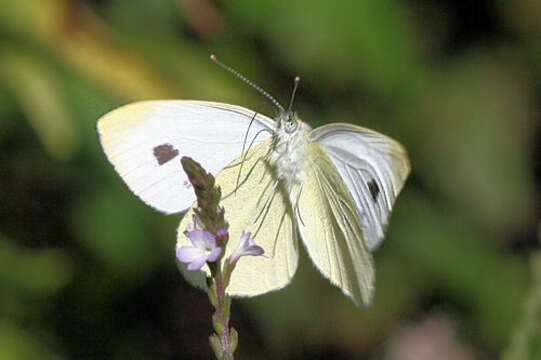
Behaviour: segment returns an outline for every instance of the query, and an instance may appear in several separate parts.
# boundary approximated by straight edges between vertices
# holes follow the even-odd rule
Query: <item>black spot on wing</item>
[[[163,144],[158,146],[154,147],[153,152],[154,156],[158,162],[159,165],[163,165],[177,156],[178,156],[179,152],[178,150],[174,148],[171,144]]]
[[[379,187],[374,179],[373,179],[368,183],[368,187],[371,194],[374,202],[376,202],[380,191]]]

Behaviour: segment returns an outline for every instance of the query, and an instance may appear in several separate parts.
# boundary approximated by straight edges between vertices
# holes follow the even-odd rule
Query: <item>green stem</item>
[[[225,273],[221,269],[221,261],[218,261],[217,268],[213,275],[213,285],[209,290],[209,299],[215,308],[215,312],[213,316],[213,323],[216,334],[211,335],[210,340],[211,346],[215,353],[217,359],[222,360],[234,360],[234,352],[236,348],[238,335],[235,329],[229,327],[230,309],[231,299],[225,292],[227,285],[228,269],[224,269]]]
[[[231,347],[230,335],[229,328],[229,319],[224,308],[224,301],[226,297],[224,285],[222,281],[221,270],[219,276],[217,280],[217,296],[218,300],[217,304],[218,306],[216,311],[220,317],[224,327],[224,331],[220,335],[222,346],[223,353],[229,355],[232,359],[234,350]]]

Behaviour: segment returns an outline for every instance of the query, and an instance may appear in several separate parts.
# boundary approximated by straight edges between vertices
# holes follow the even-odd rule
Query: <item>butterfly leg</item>
[[[250,129],[257,115],[257,112],[254,112],[254,114],[250,122],[246,132],[244,136],[243,144],[241,153],[241,157],[243,157],[239,171],[237,177],[236,187],[237,189],[239,183],[242,170],[242,169],[246,156],[245,149],[246,151],[246,143],[249,132]],[[250,147],[251,147],[253,143],[261,131],[259,131],[254,137],[251,142]]]

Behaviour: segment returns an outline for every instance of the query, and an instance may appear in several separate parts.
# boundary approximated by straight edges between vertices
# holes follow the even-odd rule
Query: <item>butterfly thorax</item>
[[[291,189],[292,185],[300,181],[298,174],[300,169],[303,167],[306,157],[305,153],[309,140],[309,134],[311,127],[299,119],[295,113],[287,112],[283,112],[277,119],[278,128],[275,131],[272,145],[271,158],[275,166],[278,178],[285,183],[287,189]]]

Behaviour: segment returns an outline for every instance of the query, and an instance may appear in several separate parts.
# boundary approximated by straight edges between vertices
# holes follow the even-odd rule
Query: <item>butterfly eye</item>
[[[287,133],[291,133],[295,131],[297,127],[297,123],[294,121],[286,121],[284,125],[284,128]]]

